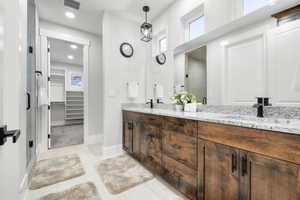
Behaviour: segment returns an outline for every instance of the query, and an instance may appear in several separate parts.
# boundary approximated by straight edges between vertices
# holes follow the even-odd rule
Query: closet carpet
[[[52,127],[51,130],[51,148],[57,148],[64,147],[72,145],[84,144],[83,143],[84,138],[83,125],[69,125],[67,126],[60,126]]]

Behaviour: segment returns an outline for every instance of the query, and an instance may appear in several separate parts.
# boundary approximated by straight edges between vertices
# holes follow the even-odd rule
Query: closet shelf
[[[79,100],[67,99],[67,101],[76,102],[83,102],[83,100]]]
[[[68,98],[85,98],[82,96],[68,96]]]
[[[83,117],[68,117],[64,119],[67,120],[72,120],[79,119],[83,119]]]
[[[66,111],[83,111],[83,108],[79,108],[77,109],[69,109]]]
[[[65,116],[65,120],[83,120],[84,118],[84,97],[83,95],[84,93],[80,91],[66,91],[66,99]]]
[[[65,104],[65,101],[51,101],[52,104]]]

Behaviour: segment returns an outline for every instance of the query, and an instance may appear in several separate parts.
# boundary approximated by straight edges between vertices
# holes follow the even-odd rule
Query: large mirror
[[[186,56],[185,77],[185,83],[186,91],[193,94],[198,98],[202,100],[207,98],[207,59],[206,46],[205,46],[203,47],[202,47],[187,53]]]

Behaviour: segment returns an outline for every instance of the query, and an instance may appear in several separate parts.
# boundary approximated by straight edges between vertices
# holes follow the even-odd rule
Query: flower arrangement
[[[176,94],[173,98],[175,102],[176,105],[184,105],[190,103],[201,103],[201,102],[197,97],[190,93],[179,93],[181,94]]]

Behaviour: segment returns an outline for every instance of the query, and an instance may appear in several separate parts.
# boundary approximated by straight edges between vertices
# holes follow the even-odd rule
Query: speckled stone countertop
[[[166,116],[188,119],[201,121],[206,122],[210,122],[243,127],[251,128],[274,131],[293,134],[300,134],[300,108],[296,107],[280,107],[266,108],[265,113],[266,118],[257,118],[255,109],[249,106],[203,106],[200,108],[200,112],[194,113],[185,112],[181,112],[175,111],[172,105],[157,106],[153,109],[151,109],[142,104],[122,104],[122,110],[143,113]]]

